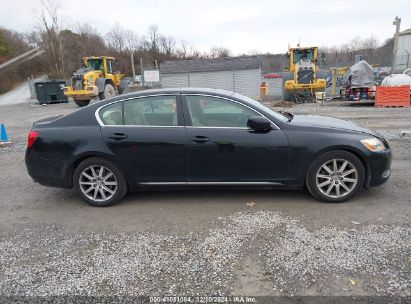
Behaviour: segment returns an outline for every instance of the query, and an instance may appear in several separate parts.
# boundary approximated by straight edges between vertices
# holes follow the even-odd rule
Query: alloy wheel
[[[111,170],[104,166],[93,166],[93,165],[84,169],[81,173],[79,179],[79,183],[80,189],[85,196],[91,200],[99,202],[103,202],[108,200],[112,198],[115,194],[118,186],[116,177]]]
[[[331,159],[324,163],[318,170],[316,174],[316,185],[320,192],[326,196],[333,198],[340,198],[345,196],[352,192],[355,188],[358,182],[358,173],[357,169],[350,161],[343,159]]]

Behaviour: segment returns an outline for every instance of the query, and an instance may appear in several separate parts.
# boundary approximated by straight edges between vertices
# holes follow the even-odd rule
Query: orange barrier
[[[268,95],[269,93],[269,84],[268,84],[264,82],[262,84],[261,82],[260,89],[260,96],[263,97]]]
[[[387,87],[381,86],[376,87],[375,107],[410,107],[410,85],[404,85],[402,86]]]

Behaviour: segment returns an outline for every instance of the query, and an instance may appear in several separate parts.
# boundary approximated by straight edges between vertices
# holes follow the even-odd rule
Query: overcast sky
[[[73,0],[60,0],[61,10],[66,26],[71,27],[77,23],[88,23],[105,35],[117,21],[124,28],[132,30],[143,36],[150,24],[157,24],[161,33],[185,41],[200,51],[207,51],[213,46],[222,46],[230,49],[235,55],[256,50],[263,52],[282,53],[287,50],[288,43],[295,46],[300,38],[302,46],[319,45],[326,46],[340,45],[357,36],[364,37],[374,36],[381,42],[393,36],[394,30],[392,22],[396,15],[402,18],[402,30],[411,28],[411,0],[304,0],[273,1],[253,0],[148,0],[142,1],[134,0],[101,0],[95,1]],[[39,4],[39,0],[0,0],[0,26],[19,31],[30,31],[36,23],[33,12]]]

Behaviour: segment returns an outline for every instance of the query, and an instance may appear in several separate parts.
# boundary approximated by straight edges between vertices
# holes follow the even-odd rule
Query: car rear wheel
[[[113,205],[123,198],[127,191],[127,188],[125,180],[119,169],[111,162],[103,158],[93,157],[82,162],[76,169],[73,176],[73,182],[76,190],[85,201],[92,206],[101,207],[105,207]]]
[[[365,176],[365,171],[362,162],[354,155],[346,151],[331,151],[320,156],[312,163],[306,177],[306,185],[310,193],[319,200],[326,202],[343,202],[349,200],[360,192],[364,186]]]

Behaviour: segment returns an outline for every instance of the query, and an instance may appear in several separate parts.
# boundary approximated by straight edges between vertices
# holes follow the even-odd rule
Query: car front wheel
[[[125,180],[119,169],[111,162],[103,158],[96,157],[92,157],[79,164],[74,173],[73,178],[73,183],[76,190],[87,203],[93,206],[100,207],[105,207],[113,205],[123,198],[127,191],[127,188]]]
[[[365,170],[361,161],[354,155],[346,151],[331,151],[320,156],[312,163],[306,177],[306,184],[309,191],[315,198],[325,202],[343,202],[349,200],[360,192],[364,186],[365,176]]]

